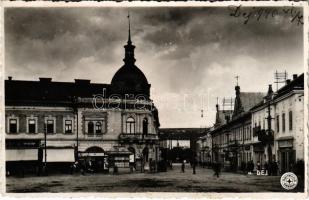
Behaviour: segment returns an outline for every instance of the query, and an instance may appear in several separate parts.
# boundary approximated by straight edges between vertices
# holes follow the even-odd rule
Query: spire
[[[128,42],[126,43],[131,44],[132,44],[131,40],[131,36],[130,23],[130,14],[128,11],[128,17],[127,15],[128,21],[128,28],[129,26],[128,31]]]
[[[244,108],[243,108],[240,96],[240,86],[238,85],[238,81],[237,84],[235,87],[236,96],[235,98],[234,109],[232,118],[236,117],[238,115],[244,111]]]
[[[234,78],[236,78],[236,86],[238,86],[239,75],[238,77],[238,75]]]
[[[122,60],[125,62],[125,66],[134,66],[135,61],[136,61],[134,57],[134,50],[135,46],[133,44],[132,46],[131,35],[130,20],[130,16],[129,11],[127,16],[128,20],[128,40],[126,45],[124,46],[125,50],[125,58]]]

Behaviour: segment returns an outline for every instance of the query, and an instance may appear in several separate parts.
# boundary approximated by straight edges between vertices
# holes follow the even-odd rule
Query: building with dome
[[[107,171],[117,166],[118,170],[133,170],[142,171],[150,169],[155,171],[159,148],[158,135],[159,121],[158,112],[150,97],[150,86],[144,74],[135,64],[134,49],[131,39],[129,22],[128,40],[125,49],[124,64],[115,74],[110,84],[103,84],[93,83],[89,80],[77,79],[73,82],[56,82],[49,78],[41,78],[37,81],[13,80],[12,76],[5,80],[5,85],[6,167],[8,173],[23,173],[27,171],[38,172],[46,166],[49,171],[57,169],[65,170],[75,162],[79,161],[96,171]]]

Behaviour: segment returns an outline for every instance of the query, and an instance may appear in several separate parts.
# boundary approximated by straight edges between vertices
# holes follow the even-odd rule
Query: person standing
[[[213,168],[215,172],[214,176],[218,176],[216,177],[219,178],[221,169],[221,164],[218,162],[214,163],[214,164]]]

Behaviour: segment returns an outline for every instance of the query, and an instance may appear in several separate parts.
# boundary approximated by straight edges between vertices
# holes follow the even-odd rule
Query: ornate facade
[[[142,71],[135,65],[134,48],[132,42],[129,28],[129,35],[125,50],[124,64],[115,74],[110,84],[102,84],[92,83],[88,80],[75,79],[75,82],[55,82],[50,78],[42,78],[38,81],[30,81],[14,80],[10,77],[5,82],[5,100],[6,148],[7,170],[26,169],[28,164],[36,171],[46,160],[47,165],[71,164],[78,160],[91,161],[98,171],[107,170],[112,167],[127,168],[131,166],[137,170],[143,170],[145,166],[155,163],[158,158],[158,133],[159,123],[158,112],[150,98],[150,85]]]

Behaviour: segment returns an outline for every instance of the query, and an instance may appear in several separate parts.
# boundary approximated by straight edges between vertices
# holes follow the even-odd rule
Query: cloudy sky
[[[289,21],[292,17],[279,11],[277,15],[266,19],[250,20],[246,25],[243,18],[230,17],[231,11],[227,8],[183,8],[161,7],[159,8],[23,8],[5,9],[5,40],[6,48],[5,57],[6,61],[5,72],[6,76],[13,76],[13,79],[36,80],[40,77],[51,77],[56,81],[72,81],[76,78],[89,79],[93,82],[102,83],[110,83],[114,74],[123,64],[124,51],[123,46],[127,40],[127,14],[130,9],[131,21],[132,39],[136,47],[135,56],[137,60],[136,64],[145,74],[151,86],[151,97],[159,110],[160,123],[162,127],[202,127],[214,124],[216,97],[234,97],[235,76],[238,74],[241,91],[248,92],[266,92],[268,85],[273,83],[275,70],[282,71],[287,70],[290,77],[294,73],[303,73],[303,27]],[[201,109],[205,111],[201,119]]]

